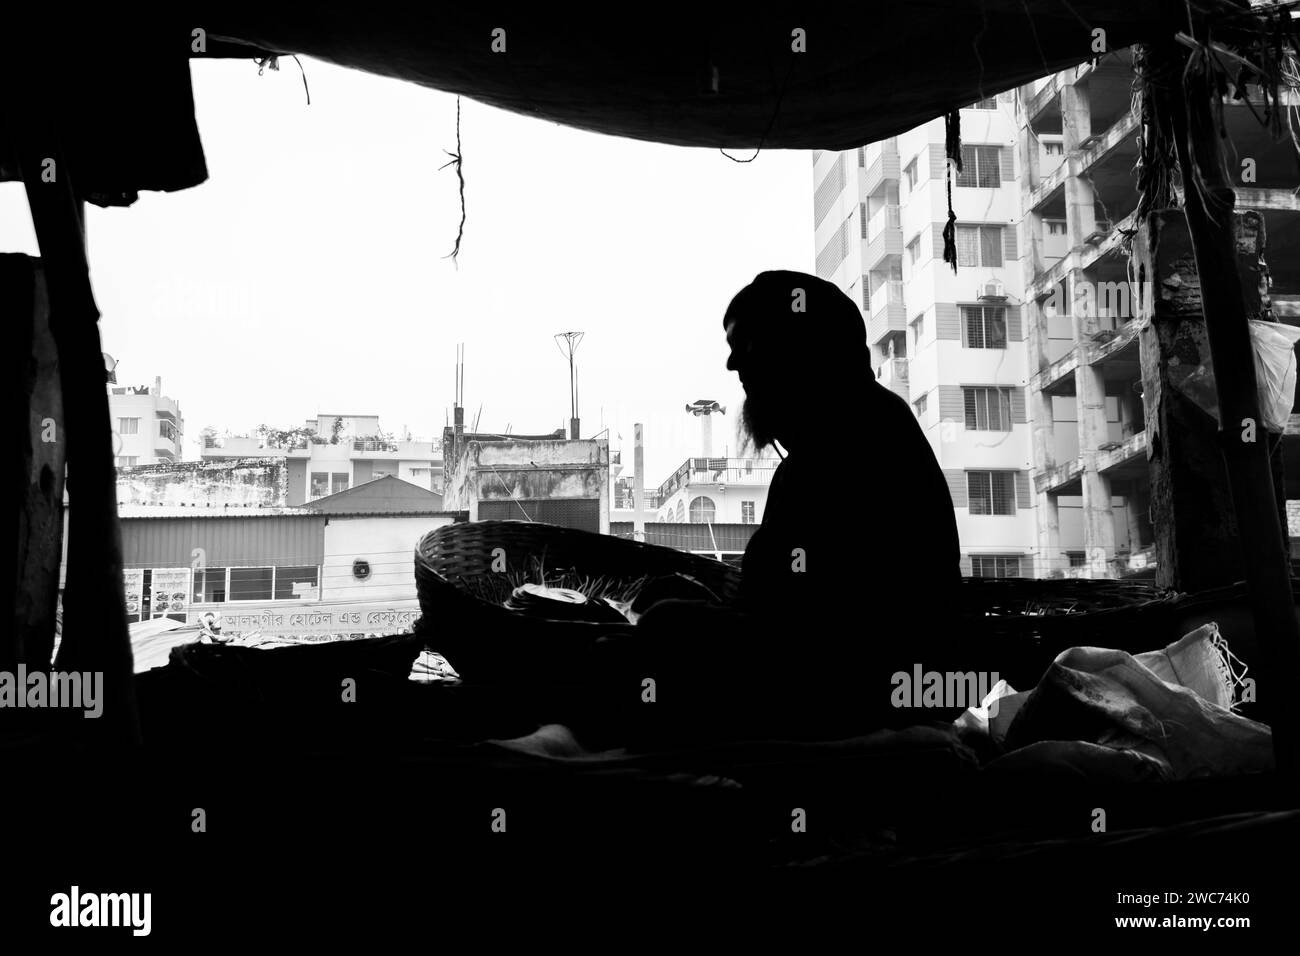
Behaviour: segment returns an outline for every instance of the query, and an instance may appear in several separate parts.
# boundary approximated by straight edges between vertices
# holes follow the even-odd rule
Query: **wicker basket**
[[[452,613],[479,610],[488,603],[478,597],[484,583],[497,576],[503,560],[506,572],[526,571],[537,560],[551,573],[567,573],[633,582],[644,577],[680,573],[693,577],[728,604],[739,596],[739,570],[721,562],[670,548],[536,522],[514,521],[480,521],[448,525],[431,532],[420,541],[416,551],[415,574],[423,614],[442,620],[451,608]]]
[[[622,579],[630,583],[643,577],[679,573],[698,579],[725,603],[733,603],[739,595],[740,570],[723,562],[661,546],[535,522],[513,521],[483,521],[447,525],[426,535],[416,548],[415,571],[422,612],[434,620],[445,620],[448,615],[493,613],[497,606],[482,599],[483,583],[494,577],[493,562],[502,557],[507,571],[523,570],[537,559],[550,571]],[[971,578],[963,580],[958,612],[962,617],[976,619],[1032,618],[1025,626],[1042,625],[1040,619],[1133,607],[1170,596],[1150,583],[1073,579]]]
[[[426,535],[417,546],[415,570],[423,617],[421,627],[431,647],[447,654],[465,676],[491,674],[493,679],[535,680],[539,670],[553,674],[581,656],[581,649],[605,634],[632,633],[632,625],[561,622],[522,616],[484,598],[488,578],[504,577],[493,571],[494,558],[504,557],[506,570],[522,570],[540,559],[548,573],[566,572],[632,581],[651,575],[680,573],[692,576],[730,604],[739,594],[740,571],[722,562],[660,546],[534,522],[485,521],[447,525]],[[976,643],[991,649],[1009,681],[1035,681],[1059,650],[1074,645],[1102,645],[1136,652],[1159,648],[1174,640],[1174,595],[1148,584],[1106,580],[964,579],[958,600],[959,627]]]

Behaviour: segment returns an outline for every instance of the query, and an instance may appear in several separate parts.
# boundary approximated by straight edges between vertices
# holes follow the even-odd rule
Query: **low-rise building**
[[[120,505],[128,621],[165,617],[195,623],[208,613],[221,613],[228,630],[284,635],[396,632],[410,624],[419,613],[414,578],[414,554],[418,540],[430,531],[466,517],[442,510],[442,497],[389,476],[300,507],[161,503]]]
[[[562,430],[546,436],[517,436],[462,432],[458,425],[444,430],[444,455],[446,470],[444,506],[450,510],[467,512],[470,520],[514,520],[535,521],[601,533],[609,533],[610,509],[610,473],[608,440],[602,439],[564,439]]]
[[[358,415],[322,415],[307,420],[301,428],[257,435],[204,435],[200,455],[204,461],[283,457],[288,463],[287,504],[295,506],[347,490],[377,478],[392,476],[435,493],[442,493],[444,479],[440,443],[404,435],[399,439],[381,431],[378,416]]]
[[[162,394],[161,378],[156,378],[153,386],[110,386],[109,403],[116,463],[120,468],[179,461],[183,456],[184,423],[179,402]]]

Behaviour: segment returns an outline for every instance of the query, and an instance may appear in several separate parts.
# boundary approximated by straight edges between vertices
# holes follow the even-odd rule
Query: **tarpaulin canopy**
[[[21,35],[25,51],[61,51],[57,72],[43,59],[36,83],[30,70],[10,77],[3,86],[12,105],[40,106],[57,121],[70,159],[79,170],[78,193],[101,205],[128,205],[141,189],[181,189],[206,179],[189,84],[188,62],[191,58],[301,54],[458,94],[505,109],[589,130],[682,146],[846,149],[894,135],[960,106],[1124,46],[1187,29],[1188,17],[1241,12],[1246,0],[893,0],[812,13],[800,8],[677,13],[657,7],[652,17],[624,18],[585,12],[482,10],[384,3],[284,7],[222,4],[198,13],[139,16],[120,11],[109,21],[71,31],[62,22],[48,45]],[[0,137],[0,179],[18,177],[15,160]]]

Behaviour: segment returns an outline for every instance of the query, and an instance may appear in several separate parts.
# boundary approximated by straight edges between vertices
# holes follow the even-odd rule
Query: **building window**
[[[923,418],[928,408],[928,395],[923,395],[913,402],[913,403],[918,419]]]
[[[683,523],[685,520],[685,510],[683,502],[679,501],[677,504],[675,514],[675,519],[677,523]]]
[[[137,465],[138,460],[138,456],[118,456],[116,461],[119,468],[134,467]]]
[[[139,433],[139,426],[140,420],[137,416],[133,418],[118,418],[118,433],[123,436],[128,435],[135,435]]]
[[[865,168],[865,147],[860,147],[857,151],[859,168]]]
[[[962,145],[961,150],[962,169],[956,176],[956,185],[962,187],[997,188],[1001,183],[1000,146],[988,146]]]
[[[742,524],[751,524],[755,523],[755,501],[741,501],[741,510]]]
[[[223,567],[219,568],[208,567],[201,570],[195,570],[194,579],[195,601],[202,603],[221,603],[226,600],[227,586],[227,569]]]
[[[967,476],[969,513],[973,515],[1015,515],[1014,472],[1008,471],[968,471]]]
[[[1015,555],[979,555],[971,557],[973,577],[1020,577],[1020,557]]]
[[[701,496],[693,499],[690,504],[689,519],[691,523],[710,523],[714,521],[716,509],[713,501],[707,497]]]
[[[1085,567],[1086,561],[1086,552],[1082,551],[1070,551],[1066,553],[1069,568],[1081,568]]]
[[[1004,307],[996,306],[960,306],[962,320],[963,346],[969,348],[1006,349],[1006,311]]]
[[[274,569],[274,600],[300,600],[304,598],[300,592],[304,588],[319,588],[319,575],[317,566],[304,566],[294,567],[278,567]],[[297,584],[299,593],[294,592]]]
[[[917,159],[913,158],[907,165],[904,171],[904,176],[909,192],[915,189],[918,181],[917,170]]]
[[[1003,226],[967,226],[957,225],[956,230],[956,247],[958,264],[970,267],[994,267],[1003,265]]]
[[[162,438],[174,442],[181,442],[181,432],[171,421],[165,420],[159,420],[159,433]]]
[[[917,347],[924,332],[924,314],[917,316],[910,324],[912,332],[912,343],[914,352]]]
[[[229,569],[229,582],[226,600],[233,601],[268,601],[274,597],[274,567],[242,567]]]
[[[859,203],[860,217],[860,238],[864,240],[868,238],[868,225],[867,208],[865,203]]]
[[[1064,146],[1063,141],[1047,141],[1043,143],[1046,156],[1064,156]]]
[[[329,494],[329,473],[316,473],[311,473],[310,496],[313,499],[325,496]]]
[[[1065,236],[1067,232],[1067,222],[1064,220],[1044,220],[1048,236]]]
[[[349,487],[349,475],[346,473],[334,473],[332,476],[332,482],[331,493],[336,493],[345,490]]]
[[[972,430],[1011,431],[1011,388],[979,387],[963,387],[965,411],[965,427]]]
[[[920,256],[920,236],[919,234],[906,245],[907,262],[909,269],[915,268]]]
[[[995,95],[978,100],[971,104],[968,108],[976,110],[997,110],[997,101]]]

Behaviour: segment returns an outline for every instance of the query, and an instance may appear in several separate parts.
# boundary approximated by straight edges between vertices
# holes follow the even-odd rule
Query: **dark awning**
[[[833,13],[734,7],[727,19],[714,12],[678,14],[658,6],[647,14],[560,13],[535,8],[520,13],[413,4],[213,5],[212,11],[165,17],[121,10],[100,23],[54,24],[47,38],[9,31],[23,49],[3,52],[5,107],[31,106],[56,119],[82,195],[101,205],[128,205],[140,189],[182,189],[207,178],[193,114],[187,65],[189,57],[301,54],[459,94],[490,105],[589,130],[682,146],[846,149],[897,134],[953,109],[1096,56],[1099,41],[1109,51],[1188,28],[1186,0],[895,0],[844,5]],[[1241,11],[1245,0],[1190,0],[1196,15]],[[0,125],[0,179],[16,177],[15,163]],[[206,52],[193,51],[195,29],[205,30]]]

